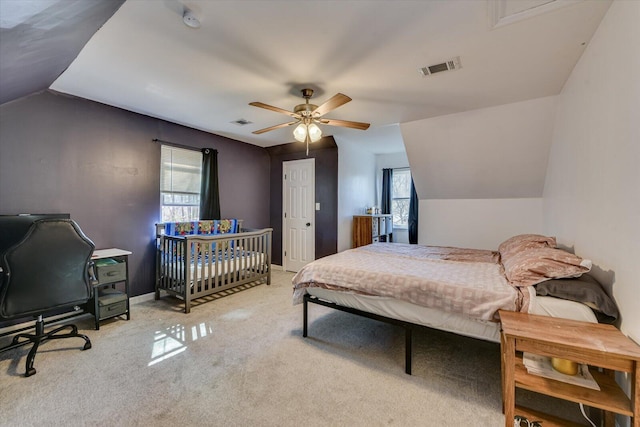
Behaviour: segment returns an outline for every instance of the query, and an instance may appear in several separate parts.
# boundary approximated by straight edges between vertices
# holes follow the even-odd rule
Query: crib
[[[269,286],[271,282],[271,259],[272,229],[243,229],[241,220],[230,220],[200,221],[156,224],[156,235],[157,249],[155,299],[159,299],[163,291],[184,301],[184,313],[190,313],[192,300],[201,298],[245,284],[263,281]]]

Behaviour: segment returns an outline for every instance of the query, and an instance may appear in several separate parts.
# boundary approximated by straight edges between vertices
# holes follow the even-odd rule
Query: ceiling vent
[[[239,126],[244,126],[252,123],[254,123],[250,121],[243,118],[230,122]]]
[[[419,68],[420,72],[423,76],[427,76],[438,73],[447,71],[451,71],[460,69],[461,67],[460,57],[455,57],[445,62],[424,67]]]

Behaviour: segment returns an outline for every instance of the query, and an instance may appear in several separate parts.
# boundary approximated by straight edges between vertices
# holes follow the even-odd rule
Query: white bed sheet
[[[440,310],[417,305],[393,298],[364,295],[351,292],[334,291],[317,287],[307,288],[308,293],[323,300],[364,311],[429,327],[462,335],[494,342],[500,342],[500,325],[496,322],[477,319],[453,313],[444,312]],[[535,296],[535,292],[530,292],[530,302],[529,313],[598,323],[592,309],[578,302],[543,296]]]
[[[202,266],[202,262],[199,262],[198,265],[191,264],[190,271],[191,280],[197,280],[208,279],[210,274],[216,274],[216,268],[215,264],[217,264],[217,273],[219,276],[244,270],[254,266],[259,268],[264,265],[265,256],[263,253],[253,252],[242,255],[238,255],[231,259],[219,260],[212,264],[210,269],[208,264],[204,266],[204,272]],[[165,274],[170,277],[174,276],[176,272],[181,272],[182,268],[182,263],[172,263],[170,267],[165,270]],[[182,276],[179,273],[178,277]]]

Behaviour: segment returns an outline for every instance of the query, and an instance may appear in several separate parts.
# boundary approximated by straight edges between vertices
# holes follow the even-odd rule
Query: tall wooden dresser
[[[381,241],[392,242],[393,223],[391,214],[369,214],[367,215],[355,215],[353,218],[353,246],[354,248]]]

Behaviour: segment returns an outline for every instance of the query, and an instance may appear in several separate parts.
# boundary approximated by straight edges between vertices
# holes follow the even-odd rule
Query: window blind
[[[199,151],[183,149],[166,145],[162,145],[161,150],[161,187],[160,189],[162,193],[184,194],[192,194],[199,195],[200,189],[200,184],[202,155]]]

